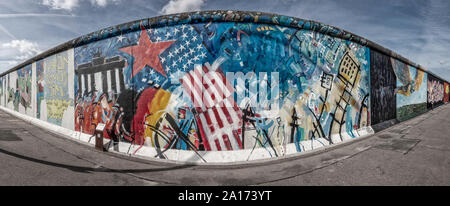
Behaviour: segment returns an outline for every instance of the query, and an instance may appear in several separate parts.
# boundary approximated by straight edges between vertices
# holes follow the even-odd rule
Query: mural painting
[[[15,111],[30,115],[32,115],[32,106],[31,102],[32,94],[31,80],[32,76],[32,72],[31,65],[29,65],[16,71],[11,73],[8,77],[7,104],[10,109],[14,109]]]
[[[6,76],[2,76],[1,79],[2,83],[1,96],[1,106],[3,106],[3,108],[6,104]]]
[[[428,75],[428,103],[427,107],[428,109],[432,109],[442,104],[443,104],[444,96],[444,82],[443,82],[437,78],[432,75]]]
[[[133,142],[134,136],[132,132],[131,121],[135,113],[134,98],[136,90],[133,90],[133,85],[131,81],[132,69],[133,63],[130,56],[121,56],[120,47],[127,46],[131,44],[130,38],[136,41],[137,35],[130,33],[125,36],[120,36],[116,38],[105,39],[82,47],[75,48],[74,56],[75,66],[75,114],[74,118],[75,122],[75,131],[92,135],[98,123],[103,123],[107,125],[103,136],[118,141],[126,141]],[[124,59],[128,57],[128,61]]]
[[[397,78],[396,96],[397,106],[397,118],[399,121],[403,121],[423,113],[427,111],[427,73],[421,70],[417,69],[402,62],[398,60],[391,58],[391,61],[393,69]]]
[[[3,98],[4,90],[3,92],[4,86],[4,77],[2,77],[4,76],[0,77],[0,105],[3,106],[4,106],[4,96]]]
[[[269,25],[234,23],[212,23],[191,24],[140,30],[75,48],[75,130],[92,135],[98,123],[106,124],[105,137],[138,145],[154,147],[158,152],[157,157],[166,158],[165,151],[172,149],[199,151],[213,151],[264,148],[272,156],[284,155],[286,144],[295,143],[298,152],[313,149],[316,144],[328,145],[350,138],[358,137],[360,131],[370,125],[370,96],[369,49],[352,42],[333,38],[314,32]]]
[[[395,119],[397,117],[396,113],[397,111],[396,96],[395,89],[396,91],[397,80],[391,62],[390,57],[373,50],[371,50],[371,65],[370,73],[371,82],[371,112],[372,126],[389,120]]]
[[[450,84],[446,82],[444,84],[444,101],[445,103],[449,102],[450,90]]]
[[[67,51],[46,58],[37,62],[36,65],[36,103],[37,107],[36,112],[36,117],[42,120],[71,129],[73,129],[73,98],[70,94],[71,87],[69,87],[73,81],[70,74],[72,70],[69,66],[70,57]]]
[[[241,151],[226,154],[239,154],[240,160],[282,156],[287,154],[311,150],[373,133],[371,126],[397,118],[401,121],[411,118],[448,101],[449,85],[423,71],[362,45],[370,45],[366,40],[329,26],[286,17],[220,12],[212,15],[214,20],[210,22],[194,13],[187,19],[169,16],[157,18],[159,22],[141,21],[108,28],[73,40],[69,47],[75,47],[40,60],[0,78],[0,96],[7,108],[30,115],[59,126],[85,134],[80,139],[93,135],[96,127],[101,124],[105,125],[103,136],[116,142],[129,143],[128,154],[152,154],[155,158],[191,160],[193,155],[204,161],[222,153],[206,153],[202,151]]]
[[[2,94],[1,99],[2,103],[1,105],[5,107],[6,105],[6,96],[7,92],[6,87],[7,82],[6,81],[6,75],[1,77],[2,81]]]

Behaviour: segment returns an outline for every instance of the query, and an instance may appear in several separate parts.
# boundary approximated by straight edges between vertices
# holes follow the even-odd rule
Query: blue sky
[[[450,1],[446,0],[277,0],[144,0],[1,0],[0,5],[0,73],[5,71],[39,53],[80,36],[106,27],[140,19],[171,13],[202,10],[243,10],[268,12],[314,20],[341,28],[371,40],[398,53],[449,81],[450,80]]]

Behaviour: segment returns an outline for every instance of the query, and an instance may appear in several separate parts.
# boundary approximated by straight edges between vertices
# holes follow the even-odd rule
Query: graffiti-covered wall
[[[325,145],[360,136],[360,129],[370,126],[369,103],[369,49],[355,43],[334,38],[315,32],[248,23],[207,23],[191,25],[182,25],[153,29],[146,29],[95,42],[75,49],[75,91],[76,95],[75,130],[92,135],[98,122],[106,124],[105,137],[140,145],[157,148],[159,157],[163,157],[167,148],[198,151],[213,151],[263,148],[272,156],[284,155],[286,144],[294,143],[298,152],[313,149],[317,143]]]
[[[4,81],[5,77],[3,76],[1,77],[0,78],[0,106],[5,106],[5,96],[7,95],[4,95],[5,91],[4,92],[5,84],[5,79]]]
[[[223,162],[242,161],[283,156],[315,149],[373,133],[371,126],[392,119],[406,120],[427,110],[427,103],[433,105],[444,100],[444,93],[436,93],[444,84],[425,72],[412,66],[399,58],[369,47],[366,40],[331,27],[313,22],[305,22],[288,17],[272,16],[269,20],[266,16],[257,14],[245,15],[242,20],[218,19],[223,15],[206,22],[193,13],[188,20],[178,21],[168,16],[159,21],[144,20],[107,29],[72,40],[69,47],[64,47],[17,70],[8,73],[0,79],[2,103],[5,107],[74,132],[78,140],[89,141],[97,128],[103,128],[103,136],[115,145],[114,150],[130,154],[182,161]]]
[[[0,106],[4,106],[4,94],[3,96],[4,90],[4,77],[0,77]]]
[[[444,98],[444,82],[432,75],[428,75],[428,98],[427,105],[428,109],[431,109],[443,104]]]
[[[29,116],[33,116],[32,103],[32,67],[33,66],[29,65],[25,67],[13,72],[9,74],[6,81],[7,85],[6,86],[6,97],[7,95],[6,102],[6,107],[18,112],[29,115]]]
[[[95,128],[98,123],[103,123],[107,125],[104,135],[105,137],[114,139],[122,137],[122,141],[133,141],[135,136],[131,125],[136,108],[135,101],[137,91],[134,87],[132,76],[133,71],[130,69],[135,65],[131,56],[125,57],[119,48],[130,45],[137,42],[136,35],[132,35],[135,39],[131,40],[132,33],[125,37],[123,36],[103,40],[81,47],[75,48],[75,74],[74,78],[75,104],[75,130],[81,132],[89,134],[93,134]],[[144,67],[147,63],[145,62],[139,66]],[[140,79],[145,85],[147,80]]]
[[[62,126],[69,129],[73,129],[74,121],[73,123],[74,113],[74,97],[73,84],[74,80],[73,69],[73,50],[69,50],[51,56],[37,62],[36,63],[36,80],[35,84],[36,90],[36,118],[46,121],[59,126]]]
[[[444,85],[444,101],[445,103],[449,102],[450,91],[450,87],[449,83],[445,82]]]

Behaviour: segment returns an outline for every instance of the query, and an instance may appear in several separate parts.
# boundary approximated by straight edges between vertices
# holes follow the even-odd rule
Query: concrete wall
[[[230,12],[218,13],[203,19],[197,16],[209,14],[204,12],[153,18],[116,26],[81,37],[47,52],[4,74],[1,78],[1,108],[41,125],[79,140],[93,144],[92,136],[97,125],[105,124],[104,137],[110,150],[131,155],[187,162],[235,162],[278,157],[310,151],[374,133],[371,126],[393,119],[403,121],[426,111],[444,102],[444,82],[427,73],[416,65],[353,34],[319,23],[308,21],[299,26],[301,20],[281,16],[256,13]]]
[[[434,108],[443,104],[444,102],[444,82],[433,75],[428,75],[428,103],[427,107],[430,109]]]
[[[445,82],[444,89],[444,101],[445,103],[449,102],[450,96],[450,87],[449,83]]]

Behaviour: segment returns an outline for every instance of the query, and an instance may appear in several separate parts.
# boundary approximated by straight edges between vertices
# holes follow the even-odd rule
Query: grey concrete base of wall
[[[373,129],[375,133],[381,131],[394,125],[399,123],[400,122],[396,119],[391,119],[393,120],[386,121],[372,126],[372,130]]]

